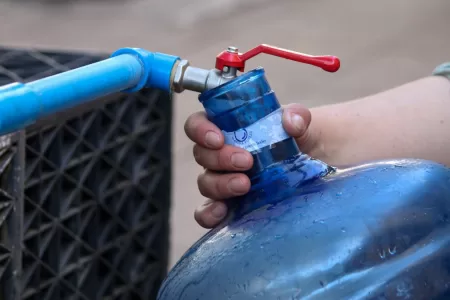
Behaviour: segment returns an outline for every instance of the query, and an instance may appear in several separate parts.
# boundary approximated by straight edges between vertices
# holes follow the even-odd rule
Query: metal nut
[[[233,46],[229,46],[227,49],[228,52],[231,53],[238,53],[238,48]]]
[[[172,82],[173,91],[180,93],[184,91],[183,84],[183,80],[184,74],[186,70],[189,66],[189,61],[185,60],[181,60],[178,64],[173,78],[173,84]]]

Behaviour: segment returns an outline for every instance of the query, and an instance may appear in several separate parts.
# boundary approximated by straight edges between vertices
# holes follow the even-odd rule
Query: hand
[[[185,131],[187,135],[195,144],[193,151],[196,162],[205,168],[205,172],[198,177],[198,186],[201,194],[206,197],[210,198],[200,207],[196,210],[194,215],[196,220],[202,227],[209,228],[213,227],[219,223],[227,214],[227,207],[221,200],[245,194],[250,190],[250,181],[248,177],[241,172],[248,170],[252,167],[253,161],[251,154],[245,150],[224,144],[224,138],[222,133],[215,125],[208,121],[204,112],[197,112],[190,116],[185,123]],[[295,138],[300,148],[303,152],[308,153],[315,147],[316,141],[313,134],[308,130],[311,119],[311,114],[308,109],[298,104],[292,104],[283,107],[283,125],[288,134]],[[224,174],[220,174],[216,171],[227,171],[230,173]]]

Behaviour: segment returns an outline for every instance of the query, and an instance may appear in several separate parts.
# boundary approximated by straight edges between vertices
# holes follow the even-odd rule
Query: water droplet
[[[346,233],[346,229],[347,228],[343,227],[341,228],[341,232]]]
[[[396,246],[392,247],[394,248],[389,248],[388,250],[391,255],[395,255],[396,253]]]
[[[385,259],[386,257],[386,253],[384,249],[381,251],[379,250],[378,252],[379,256],[381,259]]]
[[[246,291],[248,290],[248,285],[249,284],[245,283],[243,285],[243,290]]]
[[[338,197],[342,196],[343,193],[341,192],[337,192],[336,195]]]

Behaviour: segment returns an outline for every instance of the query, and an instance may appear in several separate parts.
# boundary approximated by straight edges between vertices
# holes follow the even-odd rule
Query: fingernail
[[[220,138],[218,134],[212,131],[208,131],[206,134],[205,138],[205,142],[208,146],[215,147],[220,147],[221,143],[221,142]]]
[[[240,178],[232,178],[228,183],[228,188],[233,192],[239,194],[244,193],[246,190],[244,183]]]
[[[214,218],[221,219],[226,215],[226,210],[227,212],[225,205],[224,205],[220,203],[214,203],[213,206],[214,206],[212,210],[211,209],[211,213]]]
[[[234,167],[239,168],[247,168],[249,164],[249,160],[248,156],[242,153],[233,153],[231,157],[231,162]]]
[[[300,115],[296,114],[291,114],[291,120],[292,124],[295,128],[295,129],[299,131],[303,131],[304,129],[304,124],[305,124],[303,119]]]

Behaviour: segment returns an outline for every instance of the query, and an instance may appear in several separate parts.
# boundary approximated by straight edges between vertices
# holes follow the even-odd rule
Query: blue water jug
[[[314,300],[411,299],[418,300],[450,299],[450,170],[438,163],[410,159],[375,162],[343,169],[337,169],[301,153],[295,141],[285,133],[281,123],[281,107],[266,79],[264,69],[258,68],[213,89],[203,92],[199,97],[210,120],[223,131],[226,143],[246,149],[252,153],[255,165],[248,173],[252,183],[251,191],[244,196],[228,201],[230,212],[226,220],[205,235],[188,250],[170,272],[159,292],[158,300],[268,300],[301,299]]]

